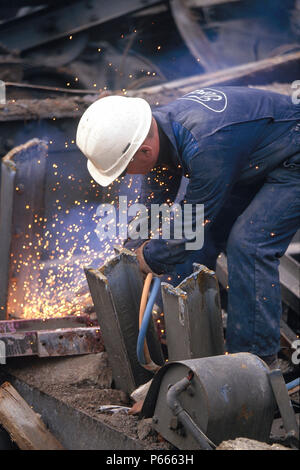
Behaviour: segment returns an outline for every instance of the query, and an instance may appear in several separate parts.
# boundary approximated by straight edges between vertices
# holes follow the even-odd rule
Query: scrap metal
[[[173,17],[178,29],[188,48],[198,63],[202,65],[206,71],[215,71],[225,66],[219,56],[217,58],[215,52],[211,43],[198,23],[196,17],[191,14],[189,3],[185,0],[170,0],[170,6]]]
[[[15,50],[24,51],[45,43],[68,36],[72,39],[72,35],[114,19],[118,18],[123,15],[135,12],[162,2],[158,0],[127,0],[126,2],[116,1],[110,2],[99,0],[79,0],[60,3],[52,7],[39,10],[30,14],[19,17],[0,24],[0,43],[10,50]],[[20,31],[23,31],[21,42],[20,40]]]
[[[279,270],[282,298],[283,303],[292,309],[293,313],[296,317],[299,316],[299,304],[300,300],[299,281],[300,264],[289,255],[285,254],[280,260]],[[296,333],[291,329],[283,318],[280,319],[280,339],[281,349],[284,355],[290,359],[292,355],[293,351],[292,345],[298,337]],[[219,282],[225,290],[228,288],[228,278],[227,259],[225,254],[221,253],[217,260],[216,274]]]
[[[285,254],[280,260],[279,271],[280,282],[282,290],[282,299],[294,312],[299,313],[300,309],[300,294],[299,285],[300,263],[298,262],[289,255]],[[226,256],[223,252],[218,258],[217,263],[217,267],[216,271],[218,279],[225,289],[228,285],[228,279],[227,260]]]
[[[276,84],[272,88],[272,83],[281,83],[284,76],[285,83],[292,82],[297,79],[299,70],[300,52],[294,52],[289,54],[274,57],[255,62],[237,66],[211,73],[195,75],[191,77],[176,80],[138,90],[129,90],[123,91],[126,95],[144,98],[153,106],[164,105],[180,96],[197,88],[222,85],[264,86],[270,90],[278,91]],[[87,107],[98,98],[92,89],[92,96],[88,96],[89,90],[86,90],[87,96],[65,97],[58,98],[36,99],[31,100],[27,99],[8,100],[6,105],[0,105],[0,122],[46,119],[52,119],[79,118]],[[292,93],[290,87],[285,87],[285,93]],[[72,90],[65,89],[66,93]],[[59,89],[60,94],[63,91]]]
[[[280,260],[279,273],[282,292],[282,297],[287,305],[296,312],[300,312],[300,289],[299,285],[300,273],[300,264],[298,261],[288,254],[285,254]],[[300,253],[300,251],[297,252]]]
[[[299,426],[297,422],[296,418],[286,386],[285,382],[282,376],[281,371],[277,369],[270,372],[269,379],[280,413],[286,433],[286,440],[289,440],[291,445],[296,449],[299,449]]]
[[[141,450],[145,450],[146,444],[142,441],[130,437],[120,430],[113,427],[100,418],[94,418],[84,412],[69,405],[46,393],[42,392],[37,388],[31,386],[11,375],[5,377],[18,391],[30,406],[32,406],[35,412],[39,413],[49,429],[67,450],[109,450],[114,449],[132,451]],[[0,379],[1,377],[1,368],[0,370]]]
[[[0,208],[0,257],[1,261],[0,274],[0,319],[8,318],[8,312],[13,313],[14,317],[23,315],[26,299],[26,288],[30,278],[33,283],[33,277],[37,278],[39,274],[38,270],[33,268],[38,258],[36,245],[41,234],[44,218],[45,181],[46,167],[47,143],[36,139],[14,149],[2,159]],[[27,243],[26,259],[22,255],[25,238]]]
[[[2,161],[0,212],[0,255],[1,261],[0,274],[0,340],[5,343],[6,357],[36,355],[40,357],[72,355],[104,351],[103,342],[99,327],[96,322],[90,322],[89,317],[75,316],[62,318],[60,310],[65,298],[58,297],[56,304],[52,305],[52,314],[59,318],[47,318],[48,307],[39,286],[41,274],[41,256],[44,226],[46,160],[48,147],[44,141],[34,139],[9,151]],[[70,309],[66,314],[71,312],[71,300],[79,303],[85,300],[81,297],[77,297],[73,294],[74,299],[69,300]],[[49,301],[54,297],[54,292],[48,291]],[[37,314],[42,318],[24,319]],[[41,300],[37,306],[38,295]],[[66,291],[65,296],[72,295]],[[50,288],[46,285],[44,289]]]
[[[165,323],[167,335],[168,359],[172,361],[212,356],[217,355],[224,354],[224,342],[220,301],[218,283],[215,273],[204,266],[195,264],[194,267],[194,273],[188,277],[175,288],[167,283],[162,283],[162,292]],[[182,339],[178,341],[179,336]]]
[[[88,316],[71,316],[63,318],[35,319],[24,320],[24,319],[0,321],[0,339],[5,345],[5,353],[6,357],[30,356],[47,357],[61,356],[83,354],[102,352],[104,349],[103,341],[100,329],[96,321],[92,321]]]
[[[101,329],[105,346],[117,388],[130,393],[140,385],[152,378],[153,374],[139,364],[136,353],[136,347],[138,335],[139,304],[142,292],[142,279],[136,256],[130,251],[124,249],[111,260],[107,262],[98,270],[88,266],[85,270],[90,290]],[[161,350],[153,324],[151,324],[147,335],[147,342],[152,360],[158,364],[163,364],[163,358]]]

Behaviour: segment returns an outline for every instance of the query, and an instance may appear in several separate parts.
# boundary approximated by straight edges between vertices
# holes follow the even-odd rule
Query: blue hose
[[[161,281],[159,277],[154,277],[153,282],[153,286],[146,306],[142,322],[139,333],[137,344],[137,357],[140,364],[145,364],[144,349],[144,343],[149,323],[152,313],[153,306],[159,290]]]
[[[293,381],[286,384],[286,387],[288,391],[293,388],[297,386],[298,385],[300,385],[300,378],[298,378],[294,380]]]

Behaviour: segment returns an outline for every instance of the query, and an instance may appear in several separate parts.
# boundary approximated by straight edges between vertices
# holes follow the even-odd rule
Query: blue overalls
[[[290,97],[266,91],[241,87],[217,87],[196,90],[153,112],[159,127],[171,143],[168,157],[170,164],[163,164],[144,178],[140,203],[160,203],[174,201],[183,174],[189,179],[184,201],[190,204],[204,204],[205,231],[203,248],[197,251],[186,251],[185,246],[186,240],[151,240],[144,248],[144,257],[149,266],[158,274],[170,273],[174,286],[192,272],[193,261],[215,269],[217,256],[222,251],[226,251],[228,263],[228,320],[226,340],[227,351],[231,353],[246,351],[262,356],[272,355],[279,350],[281,306],[281,296],[278,267],[280,258],[285,252],[294,234],[300,226],[300,104],[293,104]]]

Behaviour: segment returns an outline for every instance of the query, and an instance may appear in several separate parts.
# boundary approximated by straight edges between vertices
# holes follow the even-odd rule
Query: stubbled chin
[[[149,173],[151,171],[149,170],[143,169],[145,170],[127,170],[126,174],[137,175],[145,175]]]

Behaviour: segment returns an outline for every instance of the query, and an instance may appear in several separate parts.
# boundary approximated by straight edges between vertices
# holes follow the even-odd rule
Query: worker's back
[[[191,159],[198,155],[201,164],[201,155],[211,154],[216,165],[219,160],[226,158],[230,167],[231,156],[237,166],[238,180],[249,181],[262,177],[294,152],[299,151],[300,143],[300,135],[298,122],[300,122],[300,105],[293,104],[291,97],[263,90],[243,87],[217,87],[200,89],[187,94],[170,104],[155,111],[154,115],[160,125],[171,141],[183,165],[185,173],[189,174]],[[238,154],[240,158],[233,158]]]

